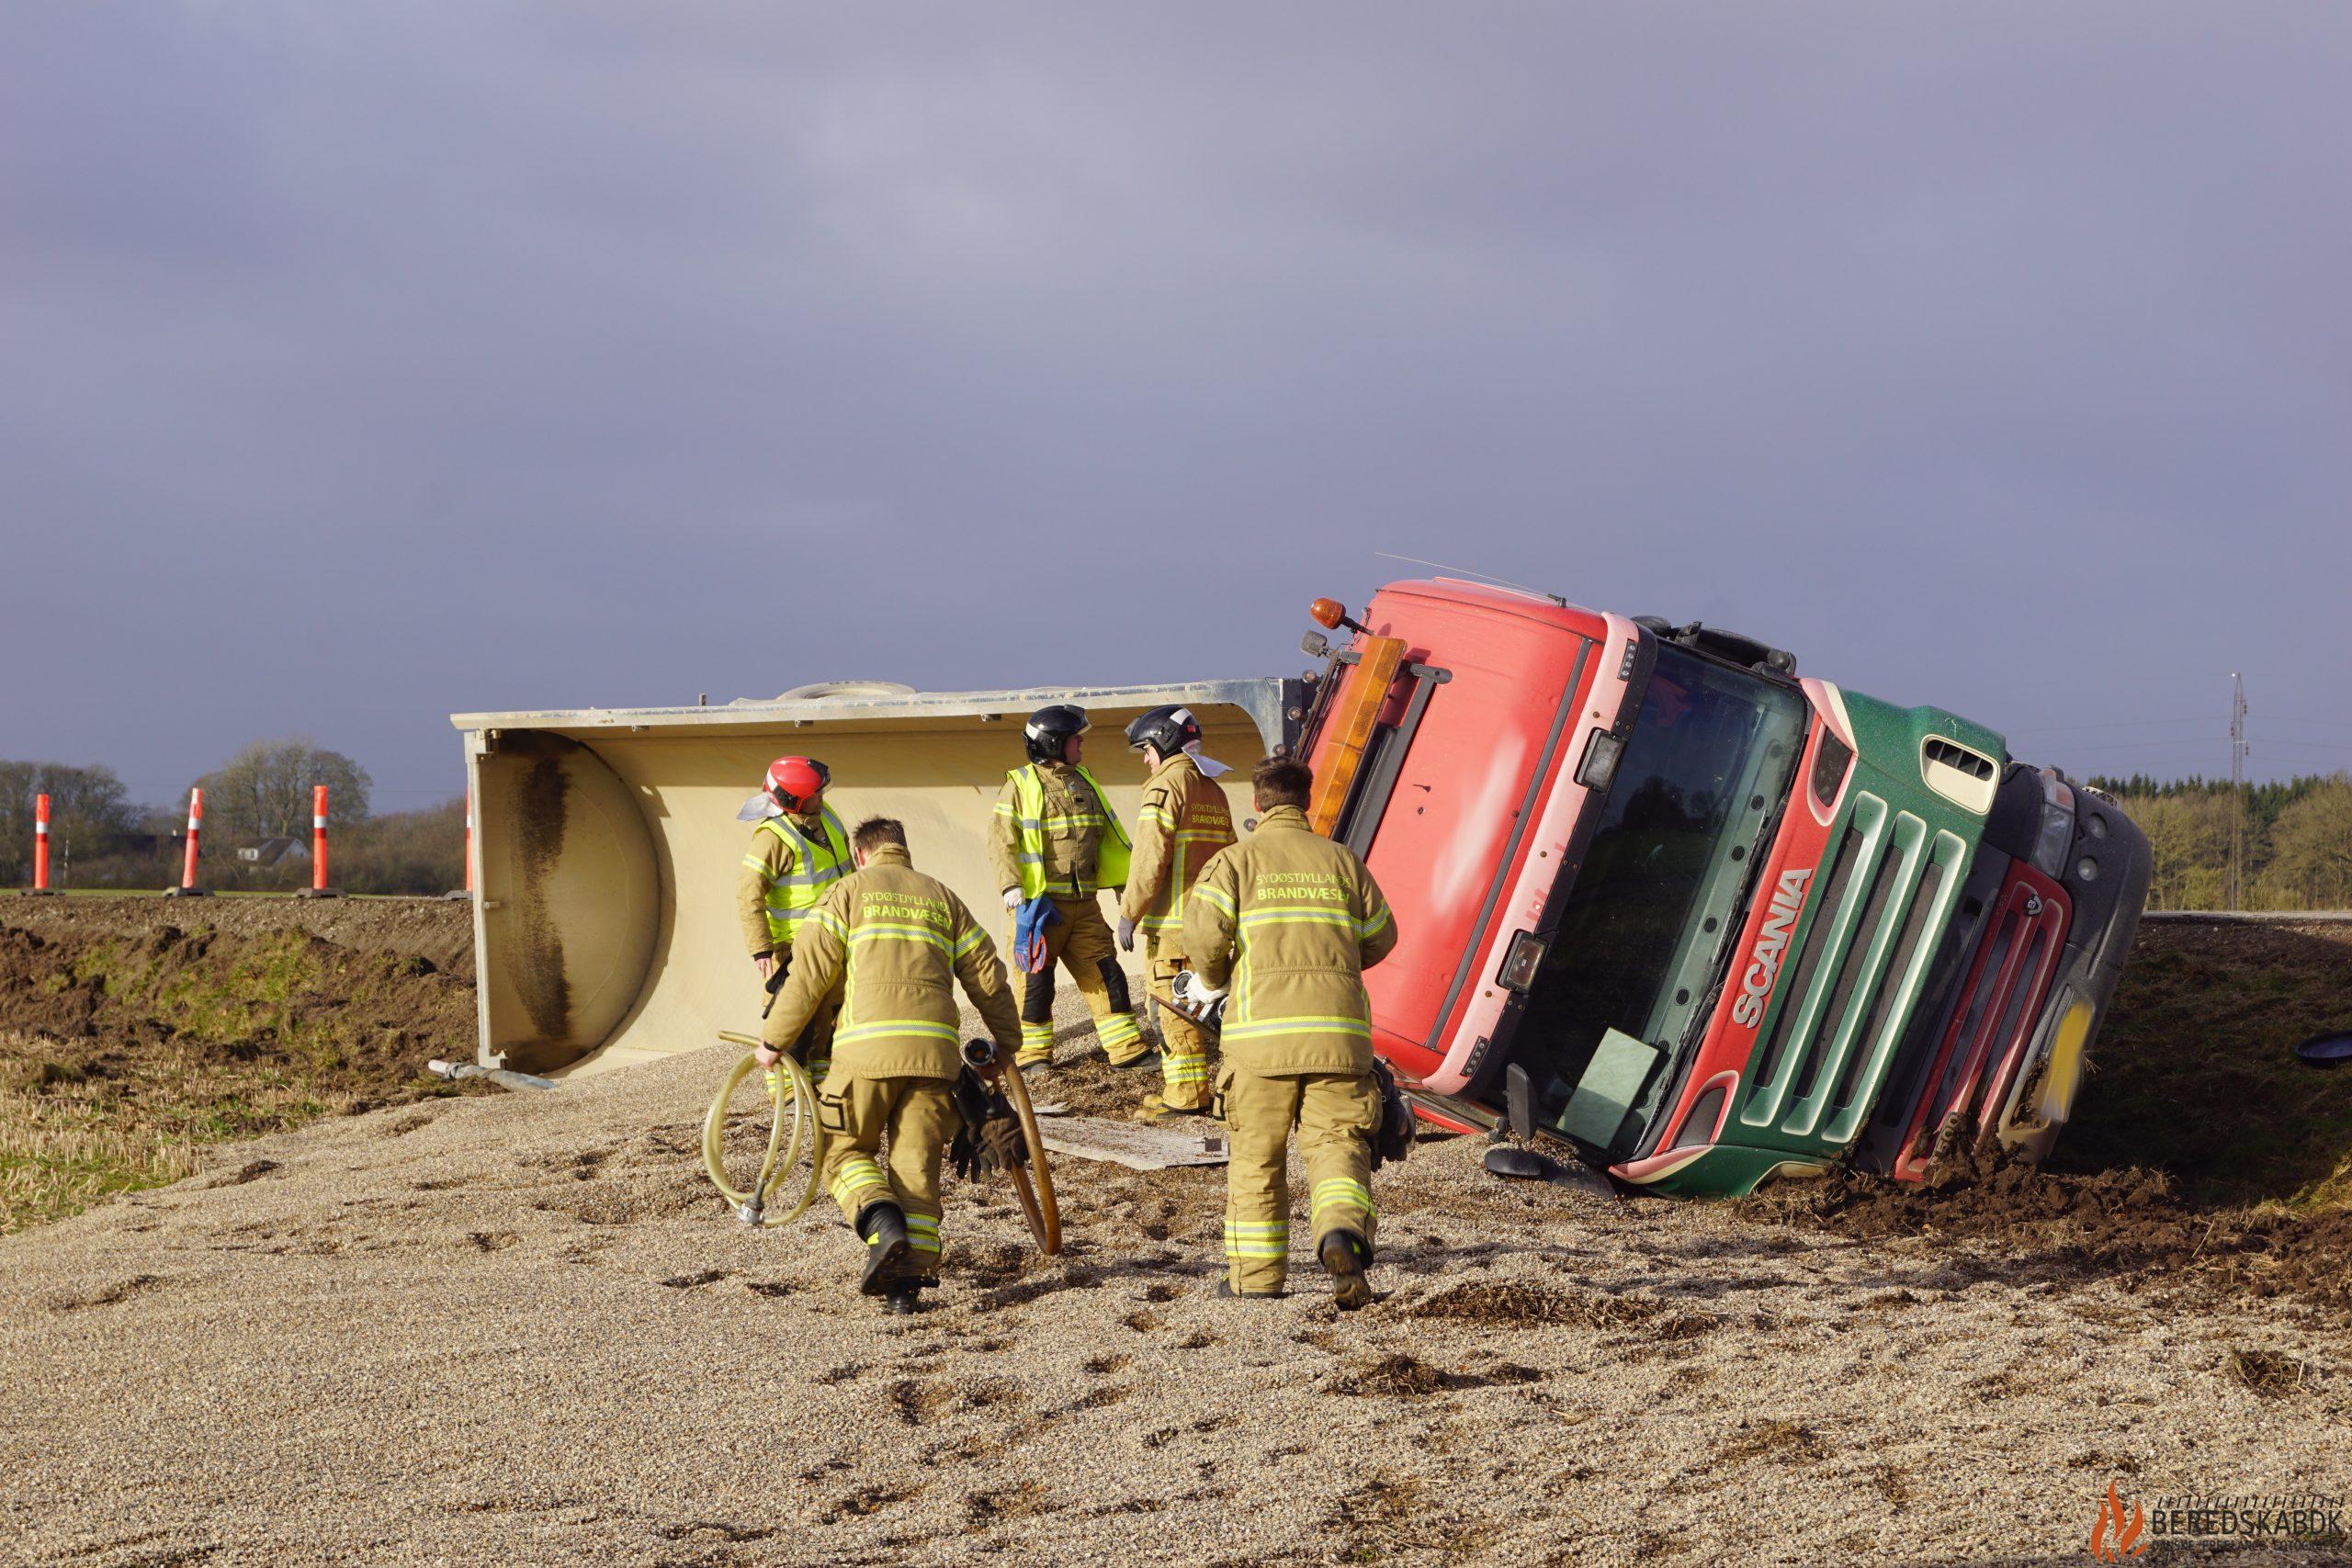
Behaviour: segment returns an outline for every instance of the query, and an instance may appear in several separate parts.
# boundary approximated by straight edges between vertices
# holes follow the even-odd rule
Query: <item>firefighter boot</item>
[[[869,1204],[858,1213],[854,1227],[867,1246],[867,1254],[859,1289],[865,1295],[883,1295],[899,1288],[911,1252],[905,1216],[897,1203],[885,1201]]]
[[[1193,1107],[1169,1104],[1161,1092],[1147,1092],[1135,1116],[1136,1120],[1151,1125],[1182,1127],[1206,1123],[1210,1108],[1206,1104]]]
[[[1357,1233],[1343,1228],[1328,1232],[1318,1243],[1318,1258],[1332,1280],[1334,1304],[1341,1311],[1353,1311],[1370,1303],[1374,1296],[1364,1270],[1371,1260],[1371,1247]]]
[[[920,1286],[910,1280],[891,1288],[884,1302],[884,1309],[887,1314],[894,1315],[911,1315],[922,1310],[920,1303]]]

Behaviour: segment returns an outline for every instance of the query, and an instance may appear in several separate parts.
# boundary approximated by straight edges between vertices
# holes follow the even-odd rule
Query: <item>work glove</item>
[[[1178,999],[1203,1010],[1226,998],[1227,989],[1209,987],[1195,971],[1183,970],[1175,977],[1171,989]]]
[[[1010,909],[1019,909],[1023,900],[1018,889],[1007,889],[1003,895],[1004,907]]]
[[[977,1134],[967,1125],[952,1139],[948,1152],[951,1168],[960,1179],[974,1179],[1025,1162],[1025,1147],[1017,1123],[1010,1114],[991,1115],[982,1122]]]
[[[1136,925],[1135,920],[1123,917],[1117,921],[1116,939],[1121,949],[1127,952],[1133,952]]]
[[[1194,971],[1183,970],[1177,975],[1171,984],[1171,996],[1178,1010],[1200,1023],[1213,1023],[1219,1021],[1223,1003],[1227,994],[1225,989],[1208,987]]]
[[[1006,1170],[1025,1162],[1026,1149],[1018,1123],[1010,1116],[991,1118],[983,1124],[979,1137],[982,1168],[989,1170]]]

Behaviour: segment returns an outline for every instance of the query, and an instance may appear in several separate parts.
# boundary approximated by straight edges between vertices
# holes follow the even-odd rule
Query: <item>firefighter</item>
[[[1162,1089],[1146,1097],[1138,1118],[1151,1122],[1207,1113],[1212,1097],[1207,1033],[1174,1008],[1173,978],[1186,968],[1182,940],[1183,901],[1206,861],[1236,841],[1229,805],[1215,777],[1227,771],[1224,764],[1200,755],[1202,730],[1194,716],[1185,706],[1163,705],[1146,712],[1126,727],[1126,743],[1141,754],[1148,772],[1116,933],[1120,948],[1132,953],[1138,930],[1145,934],[1148,993],[1159,1000]]]
[[[1089,719],[1080,707],[1057,704],[1033,713],[1023,729],[1028,763],[1008,773],[998,801],[989,848],[1006,908],[1016,914],[1014,952],[1020,953],[1020,931],[1042,920],[1045,963],[1024,975],[1019,1066],[1035,1069],[1052,1065],[1054,963],[1068,968],[1087,1000],[1100,1042],[1114,1068],[1144,1068],[1156,1064],[1134,1014],[1128,986],[1097,897],[1099,889],[1122,887],[1127,879],[1131,845],[1098,783],[1080,761]]]
[[[989,936],[952,889],[913,868],[901,823],[877,817],[859,824],[851,840],[857,871],[831,887],[811,915],[796,949],[796,963],[772,1015],[780,1021],[769,1039],[794,1037],[838,987],[846,989],[829,1072],[817,1088],[817,1121],[827,1135],[821,1178],[866,1247],[860,1291],[886,1297],[887,1311],[910,1314],[941,1254],[939,1181],[943,1156],[961,1124],[949,1089],[963,1069],[955,987],[959,983],[1001,1050],[1016,1050],[1021,1028],[1004,968]],[[755,1054],[771,1069],[781,1052],[770,1043]]]
[[[1332,1280],[1334,1303],[1347,1311],[1369,1303],[1375,1211],[1368,1187],[1372,1138],[1382,1118],[1382,1097],[1373,1074],[1368,999],[1360,975],[1392,951],[1397,938],[1389,908],[1368,869],[1352,852],[1314,832],[1305,816],[1313,777],[1302,762],[1269,758],[1253,771],[1254,800],[1261,820],[1251,839],[1218,853],[1204,867],[1186,904],[1181,941],[1193,964],[1193,998],[1204,1006],[1224,1000],[1216,1099],[1231,1137],[1222,1296],[1269,1297],[1283,1293],[1288,1257],[1287,1141],[1295,1125],[1307,1179],[1317,1257]]]
[[[842,822],[823,798],[831,776],[825,763],[808,757],[787,756],[775,759],[766,773],[764,793],[775,810],[757,823],[738,880],[738,903],[743,936],[758,975],[771,997],[779,989],[790,969],[797,937],[827,888],[854,871],[851,844]],[[780,1049],[787,1047],[816,1079],[824,1076],[840,998],[829,997],[794,1034],[779,1034],[778,1010],[771,1006],[763,1026],[763,1040]]]

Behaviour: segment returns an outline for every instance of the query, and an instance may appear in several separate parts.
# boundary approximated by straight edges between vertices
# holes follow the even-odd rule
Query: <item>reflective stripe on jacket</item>
[[[1227,1059],[1242,1069],[1263,1076],[1369,1072],[1372,1063],[1369,1004],[1360,974],[1386,957],[1397,940],[1393,916],[1371,873],[1352,852],[1314,832],[1298,807],[1283,806],[1267,812],[1252,838],[1216,854],[1203,869],[1186,902],[1181,940],[1196,973],[1211,987],[1229,988],[1219,1043]]]
[[[1009,1055],[1020,1047],[1018,1011],[995,945],[959,897],[944,885],[913,869],[906,850],[886,844],[870,854],[866,865],[826,891],[795,944],[793,964],[766,1034],[771,1038],[793,1039],[838,980],[844,995],[831,1043],[835,1070],[857,1077],[954,1078],[961,1070],[959,1014],[954,993],[959,982],[1001,1049]]]
[[[770,946],[777,950],[791,946],[827,888],[854,870],[846,829],[830,807],[820,806],[819,818],[771,817],[755,827],[753,852],[743,858],[746,870],[759,873],[763,882],[761,894]]]
[[[1130,842],[1097,781],[1084,766],[1066,763],[1030,764],[1008,773],[998,802],[989,848],[1001,889],[1018,887],[1025,900],[1046,894],[1064,899],[1091,897],[1101,888],[1124,886],[1129,874]]]
[[[1121,915],[1161,940],[1157,952],[1166,955],[1181,950],[1175,937],[1183,919],[1183,899],[1209,858],[1236,842],[1230,807],[1224,790],[1203,773],[1193,757],[1180,753],[1157,768],[1144,786],[1127,884],[1121,903]]]

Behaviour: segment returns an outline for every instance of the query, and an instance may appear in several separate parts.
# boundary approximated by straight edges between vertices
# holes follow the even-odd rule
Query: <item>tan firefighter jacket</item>
[[[828,807],[820,814],[767,819],[757,826],[738,877],[739,920],[751,957],[789,952],[809,908],[826,886],[854,870],[841,820]]]
[[[998,799],[989,847],[1000,890],[1020,890],[1026,898],[1045,893],[1064,900],[1091,897],[1101,887],[1120,886],[1128,874],[1125,834],[1090,773],[1080,765],[1062,762],[1032,763],[1008,773]],[[1039,792],[1034,814],[1023,807],[1022,779],[1035,776]],[[1036,857],[1024,877],[1023,855]]]
[[[1369,1072],[1373,1061],[1368,1003],[1360,973],[1385,959],[1396,942],[1396,922],[1372,874],[1353,852],[1311,830],[1300,807],[1280,807],[1267,812],[1252,838],[1216,854],[1204,868],[1186,902],[1181,940],[1197,975],[1211,987],[1227,988],[1220,1046],[1234,1066],[1259,1076]]]
[[[1182,952],[1179,935],[1183,919],[1183,901],[1209,858],[1236,842],[1229,804],[1223,789],[1205,775],[1192,757],[1180,753],[1157,768],[1144,785],[1126,887],[1120,902],[1120,915],[1156,939],[1155,953],[1167,957]]]
[[[860,1077],[955,1078],[963,1066],[955,986],[959,982],[999,1046],[1009,1057],[1022,1043],[1018,1012],[994,945],[959,897],[943,884],[913,869],[907,850],[888,843],[871,852],[865,867],[829,889],[795,944],[793,962],[768,1038],[795,1039],[838,980],[843,982],[844,998],[831,1043],[835,1072]]]

